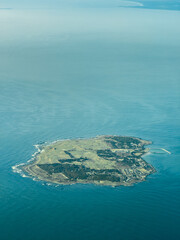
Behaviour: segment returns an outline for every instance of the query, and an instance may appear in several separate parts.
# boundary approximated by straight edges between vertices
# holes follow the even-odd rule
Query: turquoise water
[[[0,150],[0,238],[4,240],[39,239],[68,239],[139,240],[143,239],[154,240],[179,239],[180,209],[180,173],[179,123],[180,119],[179,108],[180,99],[179,90],[180,70],[179,66],[180,58],[180,16],[179,12],[132,9],[87,9],[65,10],[21,10],[1,11],[0,22],[1,37],[0,42]],[[57,139],[94,137],[102,134],[130,135],[153,141],[152,148],[164,148],[172,153],[146,155],[145,159],[157,169],[157,173],[150,176],[147,181],[130,187],[119,187],[115,188],[89,185],[60,186],[60,187],[44,185],[29,178],[22,178],[19,174],[12,172],[12,166],[28,161],[36,150],[33,146],[37,143],[47,141],[51,142]]]
[[[82,8],[86,7],[87,8],[109,8],[130,7],[152,9],[173,10],[180,10],[180,0],[133,0],[135,1],[129,0],[30,0],[32,1],[26,0],[1,0],[0,9],[4,9],[11,8],[9,9],[18,8],[34,8],[32,9],[39,8],[51,8],[60,8],[64,7],[68,8],[70,7],[74,8],[75,7]]]

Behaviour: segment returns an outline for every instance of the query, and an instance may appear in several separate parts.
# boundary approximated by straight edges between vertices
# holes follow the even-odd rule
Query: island
[[[135,183],[144,181],[147,176],[155,172],[155,168],[141,158],[141,157],[149,151],[145,146],[151,144],[151,142],[134,137],[116,136],[106,135],[104,136],[98,136],[94,138],[84,139],[60,140],[50,144],[46,144],[38,145],[39,151],[34,157],[34,159],[26,164],[21,166],[22,171],[26,173],[30,176],[38,180],[41,180],[49,183],[53,183],[67,185],[78,183],[84,184],[89,183],[93,184],[117,186],[122,185],[127,186]]]

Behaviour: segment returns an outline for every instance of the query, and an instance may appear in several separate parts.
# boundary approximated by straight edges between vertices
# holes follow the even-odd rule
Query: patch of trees
[[[115,153],[113,153],[110,149],[106,149],[104,150],[97,150],[97,155],[100,157],[102,157],[106,159],[112,159],[113,158],[117,159],[120,157]]]
[[[128,148],[132,149],[136,149],[138,147],[136,146],[140,147],[142,146],[138,146],[141,143],[140,140],[136,139],[137,138],[127,137],[121,137],[116,136],[112,137],[107,137],[105,141],[109,144],[110,144],[111,147],[115,149],[119,148],[124,149],[128,149]]]
[[[54,173],[62,173],[67,177],[68,177],[70,181],[75,181],[78,179],[90,181],[105,181],[118,182],[120,181],[120,177],[116,175],[121,173],[120,172],[120,171],[116,169],[103,169],[99,170],[87,168],[81,165],[69,164],[61,164],[56,163],[52,164],[41,164],[37,165],[42,169],[45,170],[48,174],[52,175]]]

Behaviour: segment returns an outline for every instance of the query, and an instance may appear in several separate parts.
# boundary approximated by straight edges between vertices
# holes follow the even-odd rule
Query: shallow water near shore
[[[3,36],[0,40],[0,113],[0,150],[1,154],[0,163],[0,216],[1,239],[30,239],[74,239],[153,240],[179,239],[180,210],[179,206],[180,198],[180,173],[179,122],[180,118],[179,109],[179,91],[180,33],[179,29],[180,17],[179,12],[130,9],[101,9],[99,10],[77,10],[73,12],[38,10],[17,10],[3,12],[0,17],[0,24]],[[60,186],[47,184],[23,177],[12,171],[12,166],[26,162],[30,159],[36,150],[34,145],[44,142],[52,142],[59,139],[87,138],[105,134],[110,135],[134,136],[154,142],[149,148],[163,148],[172,153],[157,154],[153,153],[147,155],[143,158],[155,167],[157,172],[149,177],[145,182],[136,184],[130,187],[118,187],[114,188],[106,186],[82,185]]]

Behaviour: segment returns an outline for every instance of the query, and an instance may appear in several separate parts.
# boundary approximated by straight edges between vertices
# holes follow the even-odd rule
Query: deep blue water
[[[173,240],[180,239],[179,225],[180,221],[180,164],[179,129],[180,115],[179,110],[180,96],[179,92],[180,70],[180,16],[179,12],[130,9],[114,9],[88,10],[83,9],[74,11],[54,10],[23,10],[1,11],[0,24],[0,150],[0,239],[5,240],[59,239],[68,240],[74,239],[115,240]],[[23,178],[18,174],[13,172],[11,167],[29,160],[35,151],[34,145],[40,142],[67,138],[92,137],[103,134],[111,134],[135,136],[153,141],[151,148],[165,148],[173,154],[150,154],[144,158],[157,169],[157,173],[148,177],[147,181],[130,187],[119,187],[115,188],[89,185],[78,185],[57,187],[44,185],[29,178]]]

